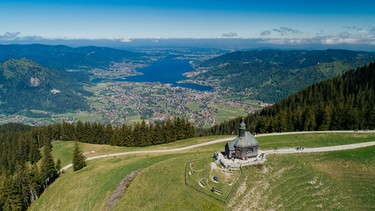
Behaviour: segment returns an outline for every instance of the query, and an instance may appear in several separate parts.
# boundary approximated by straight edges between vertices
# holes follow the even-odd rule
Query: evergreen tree
[[[75,134],[75,130],[73,129],[75,129],[74,125],[71,124],[67,122],[63,121],[61,128],[61,140],[64,141],[72,141],[73,139],[73,135]]]
[[[60,171],[61,167],[61,161],[59,157],[56,163],[56,170],[59,171]]]
[[[30,149],[28,157],[28,160],[33,164],[39,161],[42,157],[40,150],[37,144],[34,140],[30,140]]]
[[[39,170],[38,166],[35,163],[30,169],[29,175],[30,179],[29,189],[30,197],[30,201],[31,203],[37,199],[43,191],[43,179]]]
[[[54,161],[51,152],[51,148],[50,150],[49,145],[46,145],[43,150],[43,156],[41,168],[42,176],[44,183],[44,188],[45,188],[55,180],[58,176]]]
[[[76,171],[81,169],[85,167],[86,166],[85,155],[84,157],[83,153],[79,147],[78,143],[76,140],[73,155],[73,170]]]
[[[114,142],[114,133],[113,128],[111,124],[107,124],[104,131],[104,144],[115,145]]]
[[[155,126],[152,129],[152,143],[153,145],[160,144],[164,143],[164,139],[163,135],[162,128],[159,122],[156,122]]]

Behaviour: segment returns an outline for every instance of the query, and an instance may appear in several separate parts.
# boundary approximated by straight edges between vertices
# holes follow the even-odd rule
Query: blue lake
[[[182,74],[184,73],[194,71],[188,60],[161,60],[163,61],[158,61],[151,64],[151,65],[144,68],[137,69],[137,71],[143,73],[143,75],[133,76],[125,78],[112,79],[115,81],[141,82],[159,82],[165,84],[172,84],[172,86],[178,86],[197,90],[202,91],[211,91],[214,89],[209,86],[203,86],[195,84],[188,84],[176,83],[179,81],[189,79]],[[104,79],[97,79],[92,82],[98,82]]]

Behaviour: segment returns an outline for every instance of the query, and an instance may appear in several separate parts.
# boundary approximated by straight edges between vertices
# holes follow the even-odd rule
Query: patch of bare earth
[[[125,177],[121,182],[115,191],[110,198],[106,206],[106,210],[110,210],[115,206],[117,202],[120,198],[133,179],[143,170],[142,169],[134,171]]]

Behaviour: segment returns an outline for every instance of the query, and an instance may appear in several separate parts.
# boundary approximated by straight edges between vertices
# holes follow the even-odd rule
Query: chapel
[[[239,128],[239,134],[233,141],[229,142],[225,145],[225,154],[229,160],[230,159],[233,158],[245,160],[248,158],[257,157],[259,148],[259,143],[252,134],[248,131],[246,131],[246,125],[243,119],[242,121]]]

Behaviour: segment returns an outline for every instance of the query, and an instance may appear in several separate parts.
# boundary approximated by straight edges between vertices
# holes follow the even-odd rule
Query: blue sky
[[[136,38],[233,38],[262,39],[264,43],[283,44],[316,43],[325,44],[360,44],[375,45],[375,1],[363,0],[352,1],[344,0],[320,0],[310,1],[274,0],[254,1],[250,0],[242,1],[218,0],[214,1],[194,0],[185,1],[171,0],[130,0],[66,0],[62,1],[52,0],[16,0],[8,1],[0,0],[0,39],[5,40],[33,38],[64,39],[117,39],[126,42]]]

